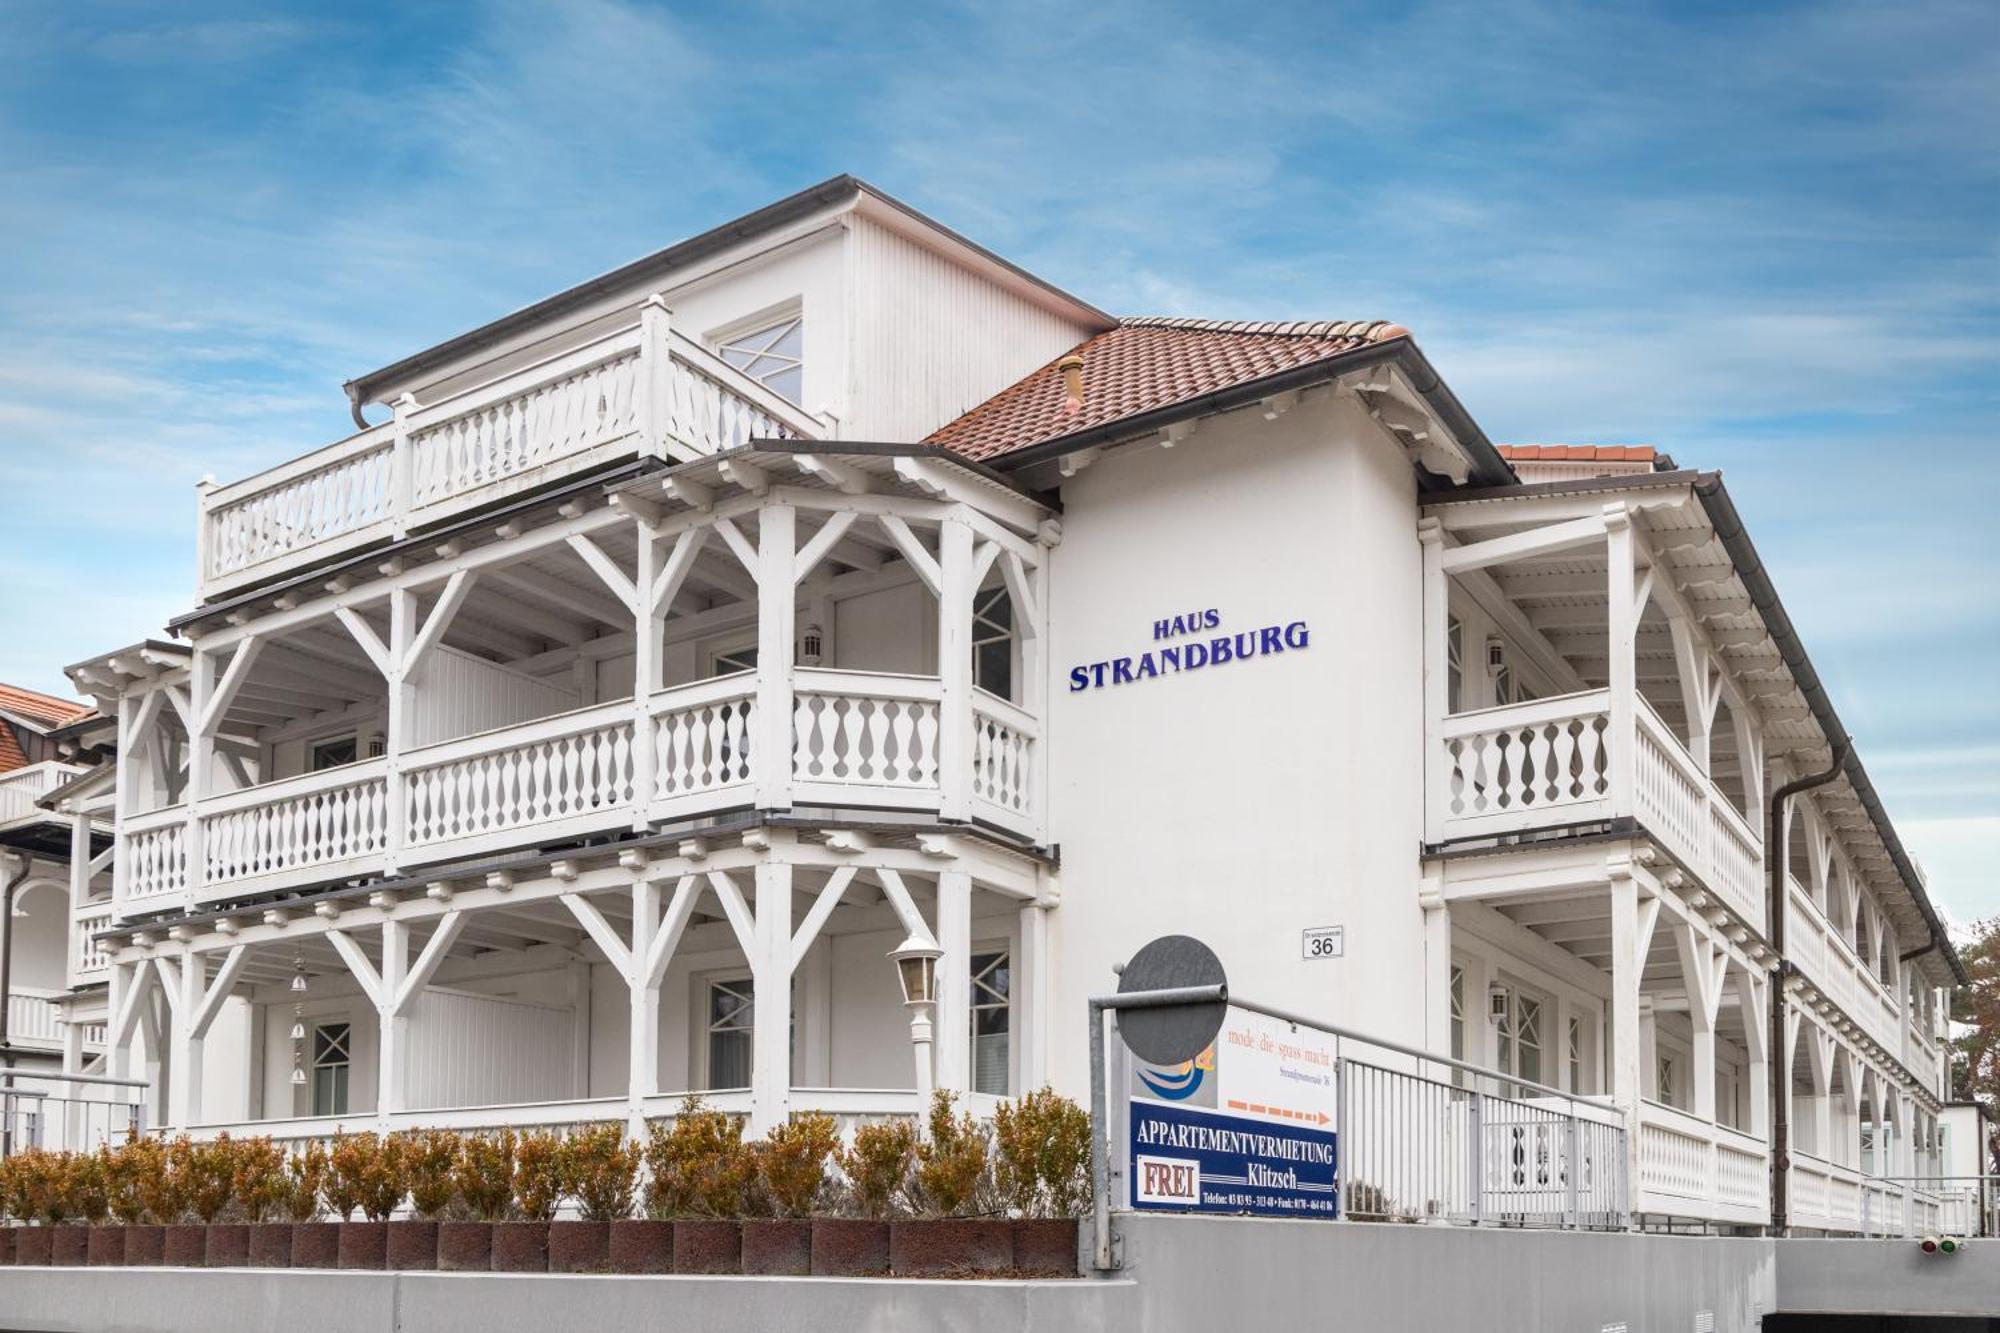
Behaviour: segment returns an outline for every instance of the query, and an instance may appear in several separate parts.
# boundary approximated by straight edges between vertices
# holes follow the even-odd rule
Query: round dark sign
[[[1119,1030],[1126,1045],[1141,1059],[1155,1065],[1173,1065],[1195,1058],[1212,1043],[1224,1022],[1226,1003],[1216,1001],[1125,1009],[1118,1012]],[[1215,953],[1199,940],[1183,935],[1168,935],[1154,940],[1135,953],[1120,975],[1119,994],[1227,984],[1223,968]]]

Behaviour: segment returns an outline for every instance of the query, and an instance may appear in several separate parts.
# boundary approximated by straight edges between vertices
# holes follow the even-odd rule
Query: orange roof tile
[[[88,704],[60,699],[0,683],[0,709],[45,728],[54,728],[93,711]],[[0,717],[0,773],[27,766],[28,760],[12,723]]]
[[[1081,407],[1070,407],[1058,357],[935,432],[925,440],[976,460],[992,459],[1046,441],[1066,436],[1408,335],[1407,329],[1383,321],[1235,322],[1151,317],[1127,319],[1064,355],[1081,355],[1083,391]]]

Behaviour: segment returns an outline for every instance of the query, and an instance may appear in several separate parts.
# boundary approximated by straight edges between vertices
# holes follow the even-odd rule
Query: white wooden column
[[[1636,718],[1636,645],[1637,611],[1634,605],[1634,552],[1630,513],[1622,501],[1604,506],[1607,554],[1609,729],[1611,808],[1615,813],[1635,810]]]
[[[937,965],[937,987],[935,1050],[936,1087],[961,1093],[970,1090],[971,1070],[970,1041],[971,1007],[971,874],[965,870],[946,869],[938,876],[937,943],[942,952]]]
[[[788,1119],[791,1096],[790,1056],[792,1019],[790,991],[792,964],[792,866],[779,856],[789,848],[789,838],[773,837],[772,856],[756,866],[752,966],[754,976],[751,1137],[760,1136]]]
[[[156,959],[154,966],[160,970],[163,994],[169,1007],[170,1066],[168,1100],[168,1116],[172,1129],[183,1133],[200,1118],[204,1041],[193,1022],[206,992],[206,961],[202,956],[184,948],[178,960]]]
[[[793,748],[793,669],[795,633],[796,510],[787,504],[769,504],[760,510],[757,556],[758,613],[757,742],[752,746],[758,807],[783,810],[792,806]]]
[[[393,1113],[404,1109],[406,1078],[408,1019],[399,1001],[408,969],[409,924],[392,919],[382,922],[382,960],[375,1000],[378,1016],[378,1038],[377,1123],[384,1132],[389,1130]]]
[[[135,1004],[145,997],[131,994],[138,978],[139,969],[147,965],[113,962],[108,970],[106,1037],[104,1072],[111,1077],[126,1078],[131,1065],[130,1041],[137,1019]]]
[[[667,425],[670,419],[671,387],[670,310],[662,294],[656,292],[648,295],[641,304],[640,381],[639,423],[641,436],[640,451],[644,456],[663,458],[669,457]]]
[[[635,1139],[644,1133],[646,1099],[659,1091],[658,1062],[660,982],[649,965],[655,940],[660,928],[661,891],[659,883],[640,870],[635,870],[631,889],[633,917],[628,982],[628,1058],[627,1109],[628,1131]]]
[[[1614,866],[1609,888],[1612,933],[1610,1077],[1608,1083],[1615,1105],[1627,1116],[1627,1183],[1635,1201],[1641,1178],[1639,1110],[1641,1091],[1639,996],[1645,959],[1641,956],[1638,887],[1627,866]]]
[[[387,812],[384,853],[386,869],[392,874],[400,870],[407,825],[407,802],[401,764],[403,750],[408,740],[414,693],[408,679],[407,659],[416,631],[416,605],[414,592],[400,587],[390,592],[390,640],[383,668],[387,697],[384,735],[385,793]]]
[[[1039,1088],[1047,1082],[1047,1040],[1050,995],[1049,910],[1038,900],[1025,903],[1018,911],[1019,944],[1013,964],[1011,1008],[1018,1042],[1016,1053],[1017,1082],[1012,1091],[1017,1097]]]
[[[656,755],[655,732],[650,711],[651,697],[663,687],[662,660],[666,607],[654,596],[660,565],[660,542],[655,529],[643,520],[635,521],[637,548],[633,602],[636,620],[635,667],[633,694],[633,752],[634,794],[632,827],[642,833],[649,827],[648,809],[656,790]]]
[[[1723,988],[1713,944],[1691,922],[1683,921],[1674,924],[1674,937],[1688,1003],[1693,1052],[1692,1111],[1697,1118],[1713,1123],[1716,1118],[1716,1022]]]
[[[1449,906],[1442,894],[1442,884],[1436,877],[1427,877],[1420,889],[1419,902],[1423,912],[1423,945],[1424,1047],[1434,1054],[1449,1056],[1451,1052],[1451,923]],[[1556,1034],[1562,1051],[1567,1051],[1567,1032],[1559,1014]]]
[[[1442,725],[1449,709],[1449,581],[1443,567],[1443,529],[1439,520],[1430,516],[1419,521],[1418,528],[1422,557],[1423,726],[1425,801],[1425,841],[1435,844],[1442,841],[1448,795],[1437,773],[1442,760]]]
[[[133,765],[130,759],[136,739],[133,724],[136,707],[129,696],[121,696],[116,704],[117,727],[117,757],[114,761],[113,796],[113,823],[114,855],[112,864],[114,911],[122,918],[129,877],[124,828],[126,816],[130,812]]]
[[[1754,1136],[1768,1141],[1771,1135],[1769,1066],[1770,1062],[1768,990],[1762,973],[1743,969],[1734,969],[1734,984],[1744,1032],[1747,1058],[1746,1077],[1749,1082],[1748,1131]]]
[[[970,642],[972,607],[973,530],[965,519],[954,514],[940,524],[937,652],[940,694],[938,747],[941,819],[966,820],[970,818],[973,753],[972,697],[973,677]]]
[[[189,763],[183,798],[187,818],[183,841],[185,860],[185,906],[190,910],[200,901],[205,879],[206,862],[200,804],[206,795],[214,751],[214,735],[221,722],[219,708],[211,726],[209,715],[215,696],[215,663],[212,654],[197,645],[191,654],[189,685]],[[236,650],[239,655],[254,651],[255,640],[246,639]],[[230,674],[240,680],[240,674],[233,669]]]

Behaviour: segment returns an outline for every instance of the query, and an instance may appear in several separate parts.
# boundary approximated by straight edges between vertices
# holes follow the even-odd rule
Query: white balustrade
[[[1639,1105],[1639,1158],[1640,1190],[1636,1210],[1719,1221],[1756,1223],[1768,1219],[1765,1143],[1751,1136],[1649,1100]]]
[[[1035,768],[1039,729],[1031,715],[1011,702],[977,689],[973,697],[973,770],[971,788],[976,814],[1010,823],[1032,818],[1034,811]]]
[[[1745,920],[1761,931],[1765,920],[1762,841],[1711,778],[1704,774],[1675,734],[1643,697],[1636,697],[1634,816],[1678,859]]]
[[[53,993],[25,988],[14,988],[7,997],[8,1037],[11,1043],[30,1043],[45,1046],[58,1045],[61,1038],[61,1026]]]
[[[202,592],[205,598],[267,578],[289,566],[337,555],[569,473],[658,451],[681,457],[719,453],[758,438],[818,437],[820,423],[676,331],[660,343],[649,343],[644,326],[635,322],[585,345],[508,372],[281,466],[206,494],[201,504]],[[654,358],[664,358],[660,403],[648,404]]]
[[[110,957],[98,940],[94,938],[95,933],[109,927],[113,909],[108,903],[75,912],[71,930],[73,945],[70,980],[73,985],[103,979],[110,966]]]
[[[1445,837],[1479,836],[1607,817],[1610,811],[1609,691],[1600,690],[1454,715],[1441,722],[1441,806]]]
[[[1715,1129],[1718,1199],[1721,1203],[1762,1211],[1768,1208],[1767,1156],[1764,1142],[1719,1124]]]
[[[178,806],[126,818],[119,855],[123,862],[122,902],[141,906],[180,895],[188,888],[186,853],[186,811]]]
[[[660,692],[652,701],[651,723],[654,733],[654,817],[668,817],[699,805],[713,808],[725,792],[747,793],[753,777],[752,762],[756,680],[754,673],[743,673]]]
[[[86,771],[79,766],[52,761],[42,761],[0,774],[0,823],[32,817],[54,817],[38,807],[36,802],[50,791]]]
[[[376,857],[387,847],[388,821],[384,760],[375,759],[249,788],[213,798],[203,804],[202,837],[204,887]]]
[[[323,547],[326,555],[377,538],[387,531],[393,516],[394,430],[380,425],[237,484],[211,492],[203,501],[203,582],[220,580],[268,565],[298,551]]]
[[[796,796],[803,804],[855,799],[853,789],[868,788],[870,799],[900,806],[934,802],[938,785],[939,687],[936,678],[802,668],[795,672],[793,772]]]
[[[615,826],[620,819],[630,821],[634,790],[631,706],[622,703],[599,706],[405,753],[404,758],[406,845],[433,858],[441,848],[459,855],[517,843],[528,830],[542,837],[561,837]]]

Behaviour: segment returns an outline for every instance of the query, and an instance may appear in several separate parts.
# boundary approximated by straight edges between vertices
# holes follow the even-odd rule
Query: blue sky
[[[6,496],[0,679],[59,690],[61,664],[145,636],[192,603],[194,480],[235,477],[347,433],[340,381],[835,172],[851,170],[1109,310],[1233,317],[1386,317],[1407,325],[1495,440],[1654,442],[1685,464],[1722,469],[1863,754],[1948,912],[1960,919],[2000,911],[2000,600],[1992,589],[2000,331],[2000,18],[1989,2],[1740,7],[1716,4],[884,5],[575,3],[244,7],[0,3],[0,493]]]

